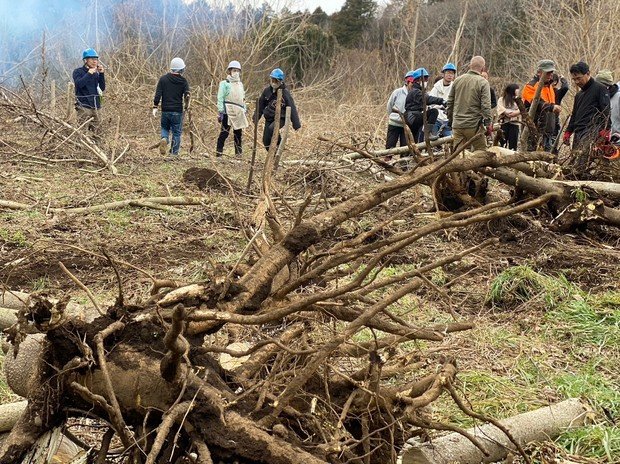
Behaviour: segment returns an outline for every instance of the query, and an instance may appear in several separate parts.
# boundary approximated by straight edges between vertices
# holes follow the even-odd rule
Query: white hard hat
[[[228,65],[227,69],[229,69],[233,68],[241,70],[241,65],[239,61],[233,60]]]
[[[178,57],[176,57],[171,60],[170,67],[171,70],[177,72],[182,70],[185,69],[185,65],[184,60]]]

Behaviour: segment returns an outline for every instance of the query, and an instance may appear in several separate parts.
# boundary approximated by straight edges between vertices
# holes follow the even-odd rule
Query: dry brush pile
[[[192,452],[199,463],[223,460],[272,463],[323,462],[392,462],[414,426],[464,432],[454,425],[436,423],[424,413],[424,408],[443,394],[450,395],[470,415],[455,387],[457,361],[442,351],[441,342],[453,332],[472,328],[471,322],[456,321],[432,326],[415,326],[390,310],[404,297],[432,284],[426,274],[487,246],[496,246],[500,239],[492,238],[471,248],[417,263],[416,269],[395,275],[382,272],[394,255],[410,248],[430,234],[517,214],[542,205],[559,195],[555,191],[524,202],[510,199],[442,215],[423,225],[412,224],[391,233],[390,226],[407,212],[394,206],[399,195],[423,183],[429,185],[442,176],[476,170],[497,170],[549,156],[543,153],[506,153],[478,152],[463,158],[457,153],[434,160],[428,157],[406,173],[393,168],[395,178],[330,207],[311,195],[293,205],[279,194],[273,177],[275,150],[266,157],[260,197],[252,222],[246,229],[248,245],[233,267],[213,264],[210,278],[197,282],[162,281],[152,276],[152,292],[147,301],[125,301],[121,281],[124,263],[107,258],[119,284],[117,301],[89,323],[67,308],[67,301],[35,294],[17,299],[5,291],[2,305],[20,309],[8,331],[11,344],[7,365],[9,384],[14,391],[28,399],[28,405],[0,449],[0,462],[18,462],[42,434],[63,425],[71,417],[96,417],[110,428],[104,439],[89,453],[101,463],[111,451],[133,462],[184,462]],[[345,237],[334,237],[334,230],[380,207],[388,209],[388,218],[365,229],[350,229]],[[219,334],[234,338],[242,333],[246,343],[230,345],[216,341]],[[219,353],[239,362],[217,362]],[[394,377],[407,377],[404,383],[393,383]],[[416,342],[423,341],[429,348],[420,350]],[[119,443],[110,449],[112,434]],[[11,375],[11,366],[23,375]],[[358,335],[368,329],[370,338]]]

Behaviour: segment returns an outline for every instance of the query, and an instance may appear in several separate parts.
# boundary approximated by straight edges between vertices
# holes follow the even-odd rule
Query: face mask
[[[280,83],[273,83],[273,82],[269,85],[271,85],[272,89],[276,90],[280,87]]]

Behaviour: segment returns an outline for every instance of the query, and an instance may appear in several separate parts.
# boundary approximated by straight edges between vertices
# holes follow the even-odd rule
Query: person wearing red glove
[[[573,165],[575,174],[587,171],[592,147],[599,142],[601,137],[609,140],[610,118],[610,98],[607,88],[602,84],[591,77],[589,66],[584,62],[578,62],[570,67],[571,77],[574,83],[580,90],[574,98],[573,112],[571,116],[563,139],[565,144],[573,134],[573,142],[572,146],[574,154]]]

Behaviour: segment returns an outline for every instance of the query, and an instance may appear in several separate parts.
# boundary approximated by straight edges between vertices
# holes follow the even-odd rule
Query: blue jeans
[[[447,121],[436,120],[434,129],[437,134],[441,137],[445,137],[453,135],[452,134],[452,129]],[[442,130],[442,126],[443,124],[443,128]]]
[[[178,155],[179,149],[180,149],[183,119],[183,113],[177,112],[162,112],[161,117],[161,137],[169,141],[170,132],[172,132],[172,136],[171,155]]]

